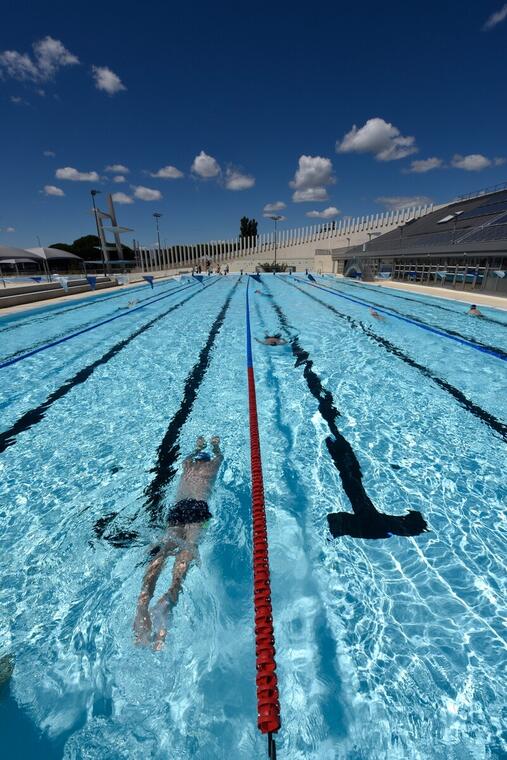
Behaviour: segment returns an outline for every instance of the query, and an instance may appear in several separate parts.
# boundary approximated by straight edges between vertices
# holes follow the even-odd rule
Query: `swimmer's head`
[[[476,305],[471,305],[470,309],[471,308],[473,310],[475,310],[477,308]]]
[[[203,461],[205,462],[210,461],[211,457],[209,453],[205,451],[199,451],[194,457],[194,461]]]

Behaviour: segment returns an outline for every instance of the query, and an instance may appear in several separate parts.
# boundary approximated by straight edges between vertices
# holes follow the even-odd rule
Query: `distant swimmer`
[[[471,306],[467,313],[468,315],[478,317],[484,317],[484,316],[477,307],[476,305],[471,305]]]
[[[152,551],[152,559],[145,573],[137,605],[137,610],[134,625],[135,640],[137,644],[146,645],[153,642],[153,648],[158,650],[163,647],[167,632],[167,615],[177,603],[184,579],[192,562],[198,558],[198,542],[203,529],[212,516],[209,510],[208,503],[217,474],[223,459],[219,436],[213,436],[210,441],[213,457],[205,449],[207,445],[204,437],[198,436],[194,451],[183,460],[183,471],[178,488],[174,505],[167,514],[167,529],[163,539]],[[168,556],[175,556],[172,574],[172,580],[168,591],[161,596],[150,612],[149,605],[153,597],[158,579],[163,569]],[[152,627],[155,627],[152,638]]]
[[[258,289],[257,288],[254,292],[255,294],[259,294],[269,298],[270,298],[274,297],[270,294],[265,292]]]
[[[266,334],[264,340],[259,340],[261,339],[255,338],[257,342],[265,345],[272,346],[286,345],[288,341],[281,337],[280,332],[271,336]]]
[[[127,304],[119,307],[119,309],[129,309],[135,307],[138,303],[139,302],[138,299],[130,299]]]
[[[371,308],[369,310],[370,315],[376,319],[380,321],[386,321],[386,318],[380,314],[375,310]]]

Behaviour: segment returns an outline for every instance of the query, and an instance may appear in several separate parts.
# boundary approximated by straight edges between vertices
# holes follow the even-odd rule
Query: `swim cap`
[[[200,451],[194,456],[194,460],[199,461],[210,461],[211,457],[209,453],[205,451]]]

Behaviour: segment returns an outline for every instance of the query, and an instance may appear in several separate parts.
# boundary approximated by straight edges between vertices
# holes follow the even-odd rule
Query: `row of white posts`
[[[181,267],[185,268],[208,260],[215,266],[223,262],[275,252],[275,233],[266,233],[259,236],[248,238],[236,238],[226,241],[213,241],[204,243],[157,248],[137,247],[136,254],[138,264],[144,271],[165,270]],[[432,205],[414,208],[404,209],[364,217],[346,218],[334,224],[326,223],[287,230],[279,230],[277,237],[277,248],[280,252],[287,247],[326,240],[341,243],[339,239],[358,232],[368,233],[369,229],[380,234],[405,222],[409,219],[421,217],[432,210]]]

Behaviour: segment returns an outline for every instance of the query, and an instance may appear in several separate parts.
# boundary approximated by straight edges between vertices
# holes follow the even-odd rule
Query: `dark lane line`
[[[55,402],[64,397],[74,388],[87,380],[98,367],[106,364],[136,338],[145,332],[162,319],[179,308],[197,295],[203,292],[201,289],[197,290],[161,314],[157,316],[114,345],[104,354],[92,363],[81,369],[71,378],[50,394],[44,402],[25,413],[9,428],[0,434],[0,454],[16,442],[16,437],[21,433],[31,428],[43,419],[47,411]]]
[[[327,518],[330,531],[334,538],[346,535],[356,538],[369,539],[389,538],[393,535],[408,536],[416,536],[427,530],[427,524],[420,512],[413,510],[402,516],[389,515],[379,512],[367,494],[363,484],[360,464],[351,445],[339,431],[336,422],[340,414],[335,405],[332,393],[323,387],[321,379],[313,369],[313,363],[308,352],[301,345],[297,337],[293,337],[287,318],[280,307],[272,297],[269,302],[277,315],[282,329],[288,338],[295,360],[295,367],[304,366],[303,374],[310,392],[317,401],[320,414],[327,424],[331,435],[326,438],[326,446],[336,469],[339,473],[344,491],[353,509],[353,513],[328,513]],[[268,286],[264,282],[264,286],[272,296]]]
[[[445,327],[445,328],[426,321],[420,317],[404,313],[389,305],[384,304],[369,300],[368,305],[372,305],[376,306],[382,310],[390,310],[384,313],[394,312],[393,314],[404,320],[409,320],[426,328],[432,331],[437,330],[453,338],[470,343],[487,353],[492,353],[500,358],[507,359],[507,352],[500,348],[486,344],[472,337],[465,336],[458,332]],[[343,297],[348,298],[340,290],[326,286],[330,290]]]
[[[37,322],[42,322],[53,316],[59,316],[65,313],[96,305],[100,305],[104,302],[117,298],[124,297],[129,294],[138,292],[138,290],[144,286],[140,283],[139,285],[119,293],[87,299],[86,303],[81,303],[77,305],[64,308],[53,308],[41,315],[36,315],[15,322],[4,327],[0,327],[0,333],[7,332]],[[159,292],[138,300],[141,303],[160,294],[160,289],[156,288]],[[159,283],[162,287],[166,285],[175,284],[175,279],[168,282]]]
[[[126,316],[128,316],[169,297],[173,295],[181,292],[193,286],[194,285],[187,285],[176,290],[173,290],[157,297],[148,303],[141,304],[114,316],[109,317],[93,324],[83,329],[78,330],[69,334],[64,337],[57,340],[53,340],[35,349],[26,352],[14,358],[7,361],[0,361],[0,370],[13,365],[27,358],[29,358],[42,352],[95,329],[104,325],[115,321]]]
[[[347,322],[352,328],[361,330],[373,341],[408,365],[417,370],[423,375],[449,394],[465,409],[491,428],[495,432],[499,433],[503,440],[507,441],[507,426],[491,414],[470,400],[458,389],[440,377],[432,373],[428,367],[422,365],[406,354],[398,347],[386,339],[376,334],[370,327],[348,315],[341,313],[333,306],[321,300],[313,294],[294,284],[283,280],[312,300],[329,310],[339,319]]]
[[[237,281],[231,289],[220,311],[210,329],[206,342],[200,352],[197,361],[186,377],[181,403],[171,420],[164,436],[157,450],[157,461],[150,471],[155,475],[144,491],[146,498],[145,507],[149,514],[151,524],[160,524],[164,507],[166,489],[177,472],[177,461],[180,453],[179,438],[181,430],[191,412],[199,390],[210,364],[212,349],[223,324],[233,295],[240,281]],[[106,534],[119,512],[111,512],[96,521],[94,531],[97,538],[104,539],[117,548],[124,548],[132,544],[139,536],[137,532],[124,528]],[[133,516],[127,518],[128,525],[132,525],[139,514],[138,510]]]
[[[463,316],[463,313],[451,308],[435,303],[428,304],[416,298],[411,298],[407,296],[402,296],[394,293],[388,287],[378,290],[378,286],[368,286],[363,283],[354,283],[333,279],[336,285],[344,285],[351,288],[361,288],[369,292],[374,292],[378,294],[382,293],[384,290],[390,292],[385,292],[385,296],[403,300],[423,306],[429,306],[433,308],[448,312],[458,316]],[[501,326],[507,329],[507,322],[500,321],[486,315],[485,314],[482,319],[484,321],[490,322]],[[427,298],[438,298],[438,295],[432,296],[428,294]]]
[[[12,353],[0,358],[2,362],[7,362],[11,359],[21,355],[27,351],[33,351],[44,345],[48,342],[46,338],[38,342]],[[64,331],[55,335],[51,339],[51,341],[58,341],[78,329],[85,329],[96,322],[96,316],[93,320],[69,327]],[[139,305],[143,304],[148,305],[146,302],[159,297],[163,293],[160,292],[155,295],[151,295],[137,301]],[[124,292],[110,297],[115,298],[121,295],[125,297],[128,294]],[[179,292],[179,288],[164,294],[165,295]],[[102,316],[106,317],[114,314],[116,310]],[[117,310],[119,310],[123,307],[118,307]],[[133,312],[131,308],[129,312]]]

